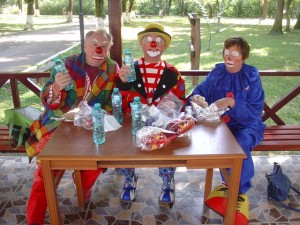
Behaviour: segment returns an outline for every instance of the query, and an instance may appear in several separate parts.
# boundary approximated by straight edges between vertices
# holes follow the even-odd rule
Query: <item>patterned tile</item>
[[[124,203],[119,200],[123,184],[123,177],[117,174],[114,169],[110,169],[98,178],[93,188],[92,199],[84,208],[78,208],[75,187],[71,178],[71,170],[65,173],[58,188],[58,196],[60,211],[65,224],[92,225],[96,224],[107,225],[174,225],[223,224],[223,218],[206,207],[203,203],[203,196],[205,176],[205,170],[195,170],[183,168],[177,168],[175,177],[176,185],[176,201],[172,206],[159,203],[158,199],[161,189],[161,180],[158,175],[158,169],[140,168],[136,170],[139,176],[136,200],[132,203]],[[300,224],[300,213],[284,209],[268,201],[266,192],[267,186],[265,174],[271,172],[273,162],[279,162],[282,166],[284,171],[290,178],[296,188],[300,190],[300,156],[253,156],[256,174],[253,180],[253,187],[248,193],[250,204],[249,216],[251,225],[293,225]],[[1,154],[0,159],[0,225],[9,224],[26,224],[26,204],[30,191],[36,162],[29,164],[26,156],[20,155],[11,155]],[[300,197],[291,191],[289,197],[285,202],[291,206],[300,208]],[[219,171],[214,169],[214,176],[213,185],[218,185],[220,181]],[[44,224],[50,224],[48,212]]]

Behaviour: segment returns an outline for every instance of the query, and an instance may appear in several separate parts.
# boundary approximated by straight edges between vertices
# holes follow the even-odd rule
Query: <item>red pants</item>
[[[27,223],[30,225],[43,225],[44,223],[45,214],[47,209],[47,203],[43,177],[42,172],[41,166],[39,164],[38,167],[35,172],[34,182],[32,187],[30,196],[28,200],[27,207]],[[96,170],[81,171],[81,175],[83,190],[86,191],[90,189],[102,171],[102,169],[100,168]],[[54,171],[54,176],[56,176],[58,171]]]

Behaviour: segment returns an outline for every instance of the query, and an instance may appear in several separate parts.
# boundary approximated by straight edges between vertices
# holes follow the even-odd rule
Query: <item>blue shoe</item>
[[[126,183],[125,181],[122,193],[120,198],[121,198],[122,201],[130,202],[134,201],[136,194],[136,186],[138,178],[138,175],[136,174],[135,173],[133,181],[130,183]]]
[[[175,195],[174,190],[173,190],[169,188],[168,188],[164,190],[163,189],[160,195],[159,200],[164,203],[168,203],[169,204],[174,203],[175,199]]]

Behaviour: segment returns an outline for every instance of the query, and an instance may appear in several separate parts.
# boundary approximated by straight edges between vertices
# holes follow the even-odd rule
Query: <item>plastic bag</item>
[[[141,148],[142,150],[151,151],[157,149],[163,148],[177,137],[177,133],[169,131],[164,129],[152,126],[145,126],[138,130],[136,136],[136,146]]]
[[[197,119],[199,121],[220,121],[220,116],[225,113],[228,109],[222,110],[218,110],[217,106],[213,103],[208,107],[203,108],[203,107],[200,106],[193,102],[191,102],[192,109],[192,113],[193,117]],[[187,110],[189,110],[188,108]]]
[[[170,92],[158,103],[157,107],[161,114],[171,118],[178,118],[180,115],[181,110],[183,106],[183,104],[181,100],[175,95],[171,92]]]
[[[184,116],[182,117],[174,120],[174,119],[166,125],[167,129],[165,129],[153,126],[147,126],[143,127],[139,130],[138,131],[136,135],[136,143],[137,147],[139,147],[143,150],[151,151],[152,150],[159,149],[164,147],[176,138],[188,132],[194,127],[195,123],[194,119],[190,116]]]
[[[28,106],[24,107],[16,108],[5,110],[5,119],[9,129],[9,139],[12,140],[12,141],[11,145],[16,146],[16,150],[18,148],[23,144],[24,145],[26,141],[29,137],[31,134],[30,127],[33,121],[39,118],[42,113],[42,111],[38,109],[31,106]]]
[[[85,129],[89,130],[93,129],[92,111],[92,107],[90,107],[87,103],[87,101],[81,101],[79,105],[79,111],[75,113],[74,120],[74,126],[84,127]]]

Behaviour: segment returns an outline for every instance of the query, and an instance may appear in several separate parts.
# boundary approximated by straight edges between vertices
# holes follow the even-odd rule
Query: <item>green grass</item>
[[[246,62],[256,67],[260,70],[300,70],[299,50],[300,48],[300,30],[294,30],[291,32],[286,32],[281,36],[276,36],[268,35],[268,31],[272,28],[273,20],[266,20],[259,23],[258,19],[237,19],[221,18],[221,24],[214,21],[207,21],[201,18],[201,44],[200,69],[211,70],[216,63],[222,62],[222,57],[221,53],[224,40],[229,37],[234,36],[241,36],[245,38],[251,46],[250,57]],[[165,26],[165,30],[171,34],[172,40],[170,47],[163,55],[163,59],[174,65],[180,70],[190,70],[190,60],[189,47],[191,27],[187,17],[154,17],[150,18],[133,20],[122,28],[123,49],[130,48],[135,58],[142,57],[142,52],[137,41],[137,33],[142,30],[145,25],[150,22],[159,22]],[[283,96],[296,85],[300,83],[300,78],[282,77],[275,78],[263,77],[263,84],[266,95],[266,99],[268,103],[274,103]],[[297,111],[300,104],[299,95],[295,100],[291,102],[284,108],[279,111],[278,115],[283,118],[286,123],[291,124],[300,124],[300,120]],[[11,94],[8,87],[0,88],[0,124],[3,119],[4,114],[2,109],[13,108],[12,103]],[[60,16],[47,17],[40,19],[35,19],[37,25],[36,29],[43,28],[49,26],[61,25],[65,19]],[[27,105],[36,104],[41,101],[33,94],[29,92],[21,86],[21,105]],[[185,82],[188,94],[193,88],[188,77]],[[81,51],[79,45],[71,51],[66,53],[62,57]],[[12,24],[13,29],[18,30],[18,24]],[[3,30],[1,19],[0,28],[1,34]],[[209,42],[209,35],[213,36]],[[271,125],[271,120],[267,122]],[[9,30],[9,28],[4,29]]]

